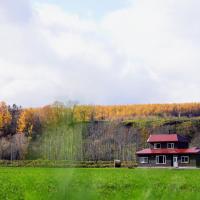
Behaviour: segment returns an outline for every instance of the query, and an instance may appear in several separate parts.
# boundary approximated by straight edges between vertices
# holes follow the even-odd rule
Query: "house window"
[[[167,148],[170,149],[174,149],[174,143],[167,143]]]
[[[160,156],[156,156],[156,164],[166,164],[166,156],[164,155],[158,155]]]
[[[159,143],[154,143],[154,149],[160,149],[161,148],[161,144]]]
[[[140,157],[140,163],[144,163],[142,164],[147,163],[148,163],[148,157]]]
[[[189,163],[189,156],[181,156],[181,163]]]

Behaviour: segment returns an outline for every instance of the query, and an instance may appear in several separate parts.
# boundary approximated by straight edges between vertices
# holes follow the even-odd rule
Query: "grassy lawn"
[[[59,200],[60,199],[82,199],[86,200],[93,199],[142,199],[140,200],[149,199],[156,200],[157,199],[181,199],[179,200],[188,199],[192,200],[196,199],[200,199],[200,170],[183,170],[161,169],[66,169],[44,168],[0,168],[0,199],[4,200],[9,199],[35,199],[37,200],[42,199],[46,200],[51,199]]]

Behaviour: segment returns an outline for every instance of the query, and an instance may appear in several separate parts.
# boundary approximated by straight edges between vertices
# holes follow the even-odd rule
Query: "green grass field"
[[[162,169],[83,169],[37,168],[0,168],[0,198],[3,200],[10,199],[8,200],[17,199],[35,199],[37,200],[42,199],[46,200],[51,199],[59,200],[60,199],[82,199],[86,200],[93,199],[141,199],[141,200],[148,199],[156,200],[157,199],[181,199],[179,200],[188,199],[192,200],[196,199],[200,199],[200,170],[184,170]]]

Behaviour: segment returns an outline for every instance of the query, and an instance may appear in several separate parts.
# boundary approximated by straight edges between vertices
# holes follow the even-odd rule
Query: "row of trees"
[[[92,119],[99,120],[114,120],[119,119],[123,120],[130,119],[140,116],[146,117],[148,116],[169,117],[173,117],[171,116],[178,117],[185,116],[189,117],[200,116],[200,103],[184,103],[180,104],[151,104],[129,105],[121,105],[105,106],[101,106],[93,105],[95,106],[87,105],[83,105],[77,106],[75,110],[76,118],[80,120],[91,121]]]
[[[132,119],[138,117],[145,116],[143,117],[152,116],[168,117],[175,116],[173,117],[189,116],[187,117],[196,116],[200,116],[200,103],[173,104],[152,104],[140,105],[106,106],[92,106],[68,104],[67,105],[57,102],[52,105],[47,106],[40,108],[31,108],[23,109],[15,105],[11,106],[6,105],[6,103],[2,102],[0,104],[0,128],[1,134],[11,134],[22,133],[24,132],[29,135],[33,133],[37,133],[41,132],[41,128],[50,126],[58,124],[60,119],[67,113],[68,117],[65,123],[69,123],[70,120],[74,121],[85,122],[97,121],[102,120],[119,120]],[[69,120],[69,116],[72,118]]]

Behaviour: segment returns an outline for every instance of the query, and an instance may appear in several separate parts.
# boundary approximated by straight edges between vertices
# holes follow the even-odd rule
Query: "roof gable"
[[[183,136],[181,136],[177,134],[152,134],[154,135],[150,135],[147,141],[148,143],[155,142],[188,142],[188,139]]]

